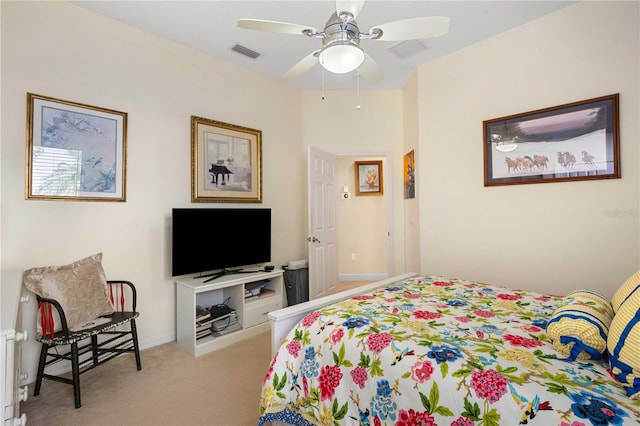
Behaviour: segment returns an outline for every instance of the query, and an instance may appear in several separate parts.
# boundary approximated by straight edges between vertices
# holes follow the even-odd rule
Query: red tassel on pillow
[[[52,307],[50,303],[39,302],[39,307],[41,311],[41,323],[42,333],[44,337],[54,338],[54,323],[53,318]]]
[[[121,299],[121,304],[120,309],[123,313],[124,311],[125,303],[124,288],[124,284],[120,283]]]

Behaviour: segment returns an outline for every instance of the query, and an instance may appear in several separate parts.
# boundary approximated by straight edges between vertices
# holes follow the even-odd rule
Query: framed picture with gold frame
[[[26,164],[26,199],[49,200],[97,201],[126,201],[126,159],[127,113],[35,94],[27,92],[27,141]]]
[[[261,131],[192,115],[191,120],[191,178],[192,202],[251,202],[258,203],[262,202],[262,196],[261,175],[262,171],[261,156]]]
[[[377,195],[383,195],[383,169],[381,160],[377,160],[373,161],[356,161],[354,166],[355,170],[355,180],[356,196]]]

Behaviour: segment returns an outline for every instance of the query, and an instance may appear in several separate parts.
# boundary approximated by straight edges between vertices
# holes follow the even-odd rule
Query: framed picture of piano
[[[262,202],[262,195],[261,176],[262,172],[261,157],[261,130],[253,129],[200,117],[191,116],[191,202],[239,202],[258,203]]]

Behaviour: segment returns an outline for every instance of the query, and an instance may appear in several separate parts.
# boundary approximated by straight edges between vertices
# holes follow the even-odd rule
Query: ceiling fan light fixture
[[[323,68],[330,72],[338,74],[342,74],[350,72],[358,68],[364,62],[365,55],[360,46],[348,40],[337,40],[325,47],[320,53],[319,58],[319,62]]]

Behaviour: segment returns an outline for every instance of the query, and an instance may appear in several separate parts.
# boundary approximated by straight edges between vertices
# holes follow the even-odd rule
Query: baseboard
[[[175,332],[173,335],[161,337],[162,338],[157,339],[142,341],[139,342],[139,347],[140,351],[164,344],[172,342],[176,342],[176,337]]]
[[[339,274],[339,280],[342,281],[378,281],[389,277],[385,274]]]
[[[142,351],[160,345],[176,341],[176,335],[171,336],[165,336],[159,339],[149,340],[144,342],[140,341],[139,344],[139,350]],[[60,362],[60,363],[52,365],[47,369],[47,373],[55,375],[61,375],[71,371],[71,366],[70,362]],[[27,370],[23,361],[22,370],[27,372],[27,379],[20,383],[25,386],[36,382],[37,375],[37,361],[35,364],[31,363],[27,366],[31,367]],[[144,358],[142,358],[142,363],[144,368]],[[38,342],[38,355],[40,345]],[[85,358],[91,355],[90,354],[86,354]]]

